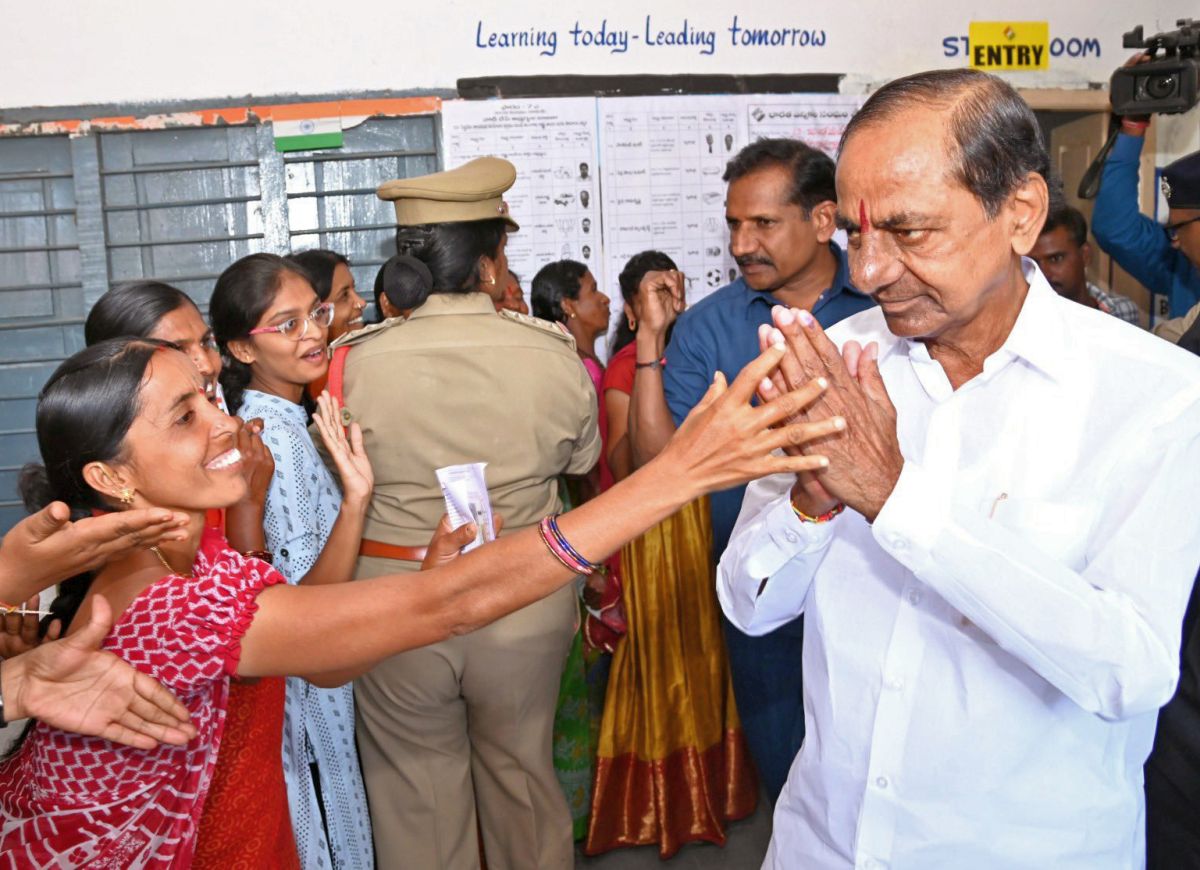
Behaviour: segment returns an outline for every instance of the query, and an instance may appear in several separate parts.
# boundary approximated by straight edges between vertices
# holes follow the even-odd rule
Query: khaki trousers
[[[477,823],[482,835],[489,870],[554,870],[573,867],[572,821],[552,762],[552,731],[560,678],[574,630],[577,610],[573,583],[546,598],[473,633],[392,657],[356,681],[357,735],[379,870],[480,870]],[[363,559],[359,566],[359,577],[394,571],[402,563]],[[372,570],[362,563],[377,561],[383,570]]]

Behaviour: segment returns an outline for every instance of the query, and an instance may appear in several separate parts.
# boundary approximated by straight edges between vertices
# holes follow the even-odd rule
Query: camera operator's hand
[[[1127,115],[1118,117],[1121,123],[1121,131],[1127,135],[1143,137],[1150,121],[1150,115]],[[1122,69],[1130,68],[1149,61],[1153,58],[1143,51],[1129,58],[1122,66]]]

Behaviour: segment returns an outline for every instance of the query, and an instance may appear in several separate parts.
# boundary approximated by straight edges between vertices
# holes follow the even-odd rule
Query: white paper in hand
[[[492,510],[485,480],[485,462],[443,467],[435,472],[443,493],[446,509],[452,528],[456,529],[467,523],[475,523],[478,531],[474,540],[463,548],[461,552],[468,552],[495,538]]]

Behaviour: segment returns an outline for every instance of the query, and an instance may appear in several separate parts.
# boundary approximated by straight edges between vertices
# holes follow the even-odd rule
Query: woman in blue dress
[[[341,487],[321,459],[307,428],[313,406],[305,391],[308,384],[324,376],[328,368],[327,335],[333,312],[331,304],[320,302],[306,274],[299,267],[275,255],[255,254],[235,262],[218,279],[210,305],[210,320],[224,359],[221,380],[231,412],[263,419],[262,438],[276,461],[264,518],[267,547],[277,568],[293,585],[342,582],[351,578],[374,480],[356,424],[346,436],[335,404],[324,394],[312,416],[341,479]],[[323,690],[299,677],[287,678],[283,756],[290,811],[302,867],[371,868],[374,861],[369,817],[355,742],[352,685]]]

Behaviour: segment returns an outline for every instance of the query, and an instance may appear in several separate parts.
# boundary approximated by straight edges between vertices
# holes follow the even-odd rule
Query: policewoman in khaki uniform
[[[377,483],[366,519],[357,578],[416,571],[445,506],[434,470],[449,465],[484,461],[493,510],[505,518],[505,533],[535,525],[544,515],[560,510],[556,481],[559,474],[584,474],[596,464],[601,449],[595,393],[569,337],[549,323],[508,311],[497,314],[491,294],[507,282],[506,235],[517,229],[501,197],[517,177],[512,163],[483,157],[451,171],[385,183],[377,195],[395,202],[402,271],[425,300],[406,320],[394,319],[343,337],[335,346],[349,346],[341,373],[345,407],[360,424]],[[356,681],[358,738],[380,869],[479,870],[477,818],[490,870],[550,870],[573,865],[572,825],[552,764],[552,727],[561,672],[575,626],[575,591],[571,586],[473,633],[395,656]],[[419,615],[396,613],[397,621]]]

